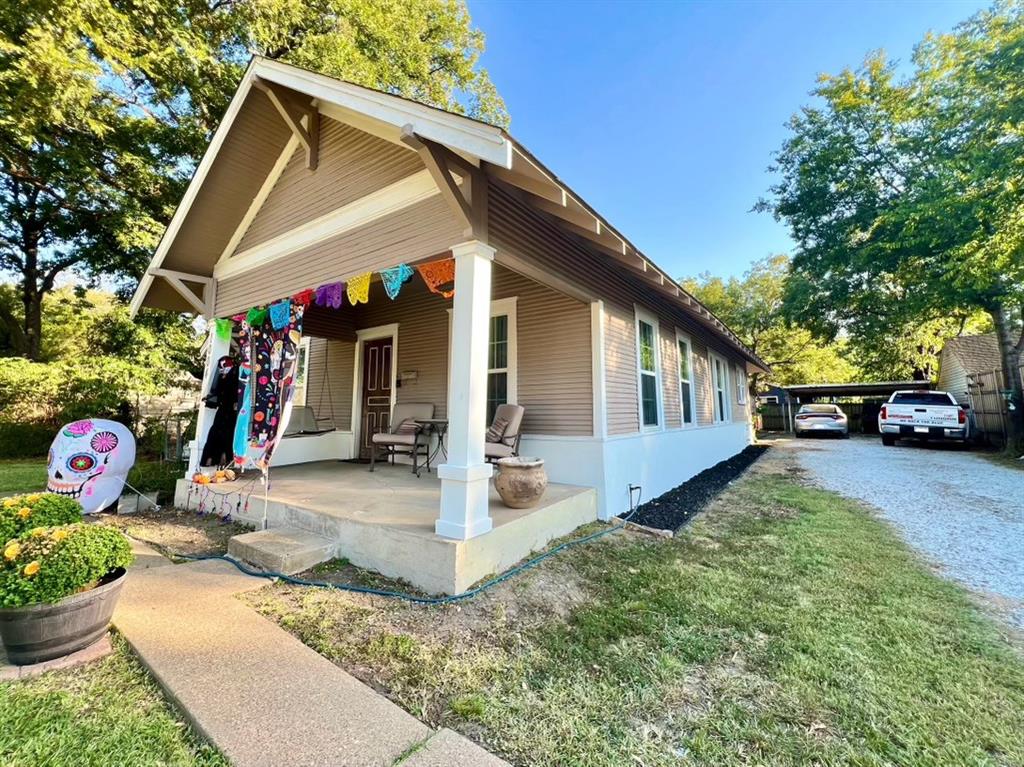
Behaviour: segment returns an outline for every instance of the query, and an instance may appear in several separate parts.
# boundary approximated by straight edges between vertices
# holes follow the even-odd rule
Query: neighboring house
[[[724,324],[643,254],[505,131],[467,118],[269,60],[253,60],[133,299],[133,311],[142,305],[225,318],[325,283],[348,280],[366,272],[454,257],[454,298],[431,292],[417,275],[390,301],[375,273],[368,303],[334,309],[311,305],[304,316],[304,401],[329,432],[280,446],[272,472],[301,461],[353,459],[366,454],[372,432],[387,425],[396,403],[433,402],[435,417],[449,420],[434,519],[420,520],[423,547],[445,539],[477,544],[512,518],[488,497],[492,467],[484,462],[485,431],[495,407],[504,401],[526,407],[520,454],[543,457],[551,482],[587,489],[587,510],[570,523],[538,509],[516,546],[502,541],[503,553],[451,581],[418,580],[425,587],[451,591],[503,567],[588,518],[608,519],[629,509],[633,484],[647,501],[744,448],[751,438],[746,375],[768,369]],[[361,557],[369,566],[416,581],[418,576],[392,553]],[[207,373],[227,345],[213,343]],[[334,463],[337,472],[367,472],[363,466]],[[369,373],[376,359],[383,361],[373,382]],[[199,429],[200,443],[209,423],[204,412]]]
[[[969,375],[989,374],[996,370],[1001,370],[1001,360],[996,333],[969,336],[959,336],[949,339],[944,345],[939,355],[938,390],[951,392],[961,404],[970,404],[969,385]]]

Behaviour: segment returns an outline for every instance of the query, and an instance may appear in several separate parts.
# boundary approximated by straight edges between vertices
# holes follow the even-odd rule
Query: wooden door
[[[393,361],[393,342],[391,338],[364,342],[363,349],[362,417],[360,444],[360,458],[369,458],[371,437],[375,433],[388,430],[390,426],[392,369]]]

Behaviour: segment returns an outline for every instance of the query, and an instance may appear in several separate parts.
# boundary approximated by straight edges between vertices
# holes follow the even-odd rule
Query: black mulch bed
[[[705,507],[731,482],[741,474],[769,448],[764,445],[749,445],[740,453],[701,472],[682,484],[654,499],[640,505],[629,521],[652,528],[673,531],[677,530]]]

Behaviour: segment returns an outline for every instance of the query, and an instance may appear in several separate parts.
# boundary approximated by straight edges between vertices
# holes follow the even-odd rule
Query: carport
[[[931,381],[904,380],[883,382],[802,384],[778,387],[786,396],[777,404],[765,404],[759,408],[763,430],[793,431],[793,417],[801,404],[824,402],[840,405],[849,419],[851,431],[872,434],[877,433],[877,418],[880,407],[895,391],[912,389],[921,390],[930,390],[934,388]]]

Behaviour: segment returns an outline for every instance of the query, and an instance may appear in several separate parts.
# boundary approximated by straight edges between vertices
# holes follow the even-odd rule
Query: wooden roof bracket
[[[280,85],[255,77],[252,85],[265,94],[279,113],[286,124],[305,149],[307,169],[313,170],[317,169],[319,157],[319,111],[312,101],[307,104],[300,104]],[[305,125],[302,124],[305,117]]]
[[[444,146],[418,136],[411,125],[405,125],[401,132],[401,141],[416,151],[437,185],[445,201],[464,226],[464,237],[487,242],[487,181],[483,172],[469,161]],[[453,174],[454,169],[460,176],[462,183],[457,183]]]
[[[208,318],[212,317],[214,308],[214,278],[159,268],[149,269],[149,274],[165,279],[198,313]],[[198,283],[203,285],[203,296],[197,295],[185,282]]]

